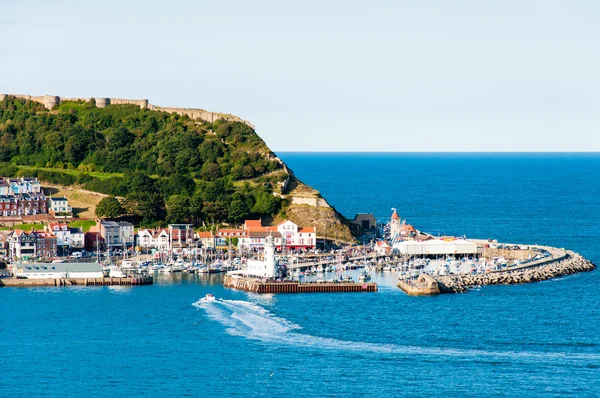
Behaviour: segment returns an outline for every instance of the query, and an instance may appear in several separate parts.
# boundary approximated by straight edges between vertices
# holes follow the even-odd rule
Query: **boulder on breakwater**
[[[531,267],[490,273],[470,275],[452,275],[436,277],[439,288],[442,293],[462,293],[467,291],[469,287],[481,285],[497,285],[502,284],[507,285],[537,282],[575,273],[593,271],[596,266],[578,254],[571,251],[566,251],[566,255],[559,260],[545,262]]]

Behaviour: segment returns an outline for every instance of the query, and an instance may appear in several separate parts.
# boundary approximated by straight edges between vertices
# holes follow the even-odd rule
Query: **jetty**
[[[402,279],[398,281],[398,287],[402,290],[409,295],[415,296],[436,295],[441,293],[438,282],[437,280],[430,276],[425,274],[421,274],[417,279],[408,279],[404,280]]]
[[[69,286],[126,286],[149,285],[153,284],[153,277],[149,276],[142,276],[138,277],[111,278],[109,277],[103,278],[39,278],[27,279],[11,277],[9,278],[0,278],[0,287],[28,287]]]
[[[372,282],[368,283],[343,282],[333,283],[305,282],[276,281],[262,280],[255,278],[243,277],[235,275],[226,275],[223,284],[225,287],[257,293],[338,293],[361,292],[376,292],[378,289],[378,285]]]
[[[505,270],[494,271],[481,274],[463,274],[439,276],[431,276],[423,274],[414,280],[402,280],[398,281],[398,287],[410,295],[433,295],[443,293],[466,293],[470,287],[488,285],[508,285],[538,282],[576,273],[592,271],[597,267],[579,254],[571,251],[553,248],[547,248],[551,250],[552,256]]]

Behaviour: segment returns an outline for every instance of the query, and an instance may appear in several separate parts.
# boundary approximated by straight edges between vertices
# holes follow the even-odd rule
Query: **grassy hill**
[[[298,181],[249,125],[221,120],[210,123],[171,113],[142,109],[134,105],[111,105],[98,109],[93,101],[64,101],[51,112],[38,103],[9,96],[0,103],[0,176],[36,176],[42,181],[64,187],[72,186],[117,197],[122,205],[122,213],[136,217],[143,225],[156,225],[168,222],[213,223],[238,223],[247,218],[275,219],[285,217],[293,201],[293,193],[281,191],[287,180]],[[99,198],[81,198],[80,202],[73,207],[84,209],[86,202],[97,205]],[[333,217],[342,225],[344,220],[334,211]],[[308,220],[295,218],[301,223]],[[76,203],[78,198],[70,197]]]

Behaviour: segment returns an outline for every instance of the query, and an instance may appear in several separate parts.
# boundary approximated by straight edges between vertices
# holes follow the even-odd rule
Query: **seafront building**
[[[274,226],[263,226],[261,220],[246,220],[242,229],[218,229],[216,233],[216,243],[217,247],[226,247],[229,241],[237,237],[237,247],[241,250],[259,250],[263,248],[269,236],[273,238],[273,243],[277,250],[287,249],[294,250],[310,250],[316,248],[316,229],[313,227],[301,227],[289,220],[285,220]]]
[[[102,238],[103,242],[109,249],[115,247],[132,247],[134,244],[134,227],[132,223],[126,222],[109,221],[105,220],[99,220],[96,225],[96,230],[92,232],[98,232]]]
[[[63,263],[15,263],[15,276],[30,279],[52,279],[75,278],[103,278],[103,270],[99,263],[92,262],[78,263],[65,262]]]
[[[44,258],[56,257],[58,248],[57,243],[57,237],[52,232],[44,231],[25,231],[17,229],[8,233],[6,240],[8,246],[7,251],[7,255],[13,258],[25,259]]]
[[[142,250],[149,250],[154,249],[160,251],[166,251],[170,250],[170,239],[168,229],[164,228],[158,229],[139,229],[136,235],[136,245]]]

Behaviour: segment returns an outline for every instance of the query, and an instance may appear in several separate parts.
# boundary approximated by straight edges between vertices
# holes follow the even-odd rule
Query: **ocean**
[[[259,295],[222,288],[219,275],[160,275],[153,286],[0,289],[2,307],[0,351],[0,396],[113,396],[117,395],[239,397],[470,396],[477,397],[600,396],[600,346],[599,271],[527,285],[482,287],[465,294],[430,297],[408,297],[394,286],[394,278],[382,274],[374,277],[381,287],[378,293],[282,295]],[[338,211],[351,218],[358,212],[370,212],[383,221],[391,215],[391,207],[417,228],[436,234],[498,239],[503,242],[544,244],[572,249],[600,265],[600,191],[600,154],[425,154],[283,153],[279,154],[300,179],[319,190]],[[209,292],[216,296],[218,302],[207,304],[198,300]]]

